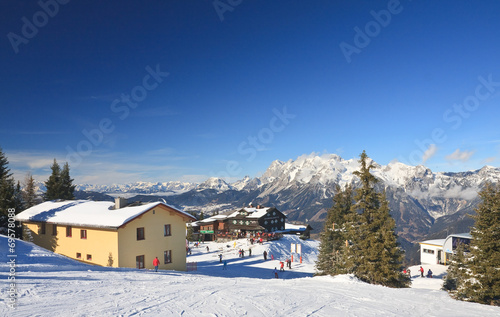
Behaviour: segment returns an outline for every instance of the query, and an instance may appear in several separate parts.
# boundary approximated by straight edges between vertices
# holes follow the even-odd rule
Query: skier
[[[282,261],[280,261],[280,273],[281,271],[284,272],[284,262]]]
[[[422,267],[421,265],[419,270],[421,274],[421,277],[424,277],[424,269]]]
[[[155,273],[156,272],[158,271],[158,267],[160,263],[159,259],[158,258],[157,256],[153,261],[153,265],[155,269]]]
[[[249,256],[251,256],[251,248],[249,248],[248,253],[249,251]]]
[[[291,260],[289,259],[286,260],[287,264],[287,266],[290,270],[291,268]]]
[[[265,262],[267,259],[267,252],[266,249],[263,253],[264,259]]]
[[[207,248],[207,252],[209,252],[209,246],[207,244],[206,250]]]
[[[222,253],[219,254],[220,263],[222,263]]]
[[[278,276],[278,272],[276,266],[274,270],[274,275],[276,279],[280,278]]]
[[[224,260],[223,265],[223,270],[227,270],[227,260]]]

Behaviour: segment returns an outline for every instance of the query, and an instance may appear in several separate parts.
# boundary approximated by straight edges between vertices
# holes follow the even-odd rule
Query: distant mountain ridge
[[[318,233],[322,228],[327,211],[331,206],[336,184],[344,185],[352,183],[355,188],[358,182],[353,172],[359,170],[359,163],[357,159],[346,160],[335,154],[325,154],[319,155],[312,153],[285,162],[277,160],[272,162],[267,170],[259,177],[251,178],[247,176],[233,183],[228,183],[222,179],[213,177],[200,184],[183,182],[170,182],[158,183],[138,182],[130,184],[109,186],[77,185],[77,189],[83,193],[96,192],[113,196],[126,196],[136,200],[152,200],[161,198],[172,204],[191,211],[208,213],[219,212],[242,207],[251,203],[276,207],[287,215],[289,221],[309,222]],[[477,194],[486,182],[496,183],[500,182],[500,168],[485,166],[479,170],[454,173],[440,172],[435,173],[425,166],[409,166],[399,162],[392,162],[384,166],[372,161],[375,168],[371,171],[379,181],[377,185],[378,190],[385,190],[392,214],[396,221],[397,231],[403,245],[407,248],[414,242],[425,238],[446,236],[446,232],[466,232],[473,223],[468,214],[474,214],[474,209],[479,202]]]

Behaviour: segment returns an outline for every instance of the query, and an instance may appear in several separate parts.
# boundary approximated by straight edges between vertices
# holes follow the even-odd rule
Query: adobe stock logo
[[[479,109],[482,103],[488,100],[496,95],[500,88],[500,81],[494,81],[491,73],[487,77],[479,76],[477,77],[479,83],[475,87],[474,92],[463,98],[462,103],[456,103],[444,111],[442,118],[445,123],[450,125],[447,129],[455,130],[459,129],[465,120],[471,117],[472,114]],[[445,143],[448,138],[446,126],[442,127],[437,127],[432,130],[429,137],[422,140],[418,139],[413,140],[417,148],[407,156],[407,160],[400,156],[397,160],[408,165],[413,165],[424,164],[428,158],[432,157],[438,148],[437,145]]]
[[[246,161],[249,162],[253,161],[257,156],[258,152],[266,150],[266,145],[271,144],[274,140],[277,133],[282,133],[296,116],[295,114],[289,113],[287,107],[285,106],[280,110],[275,107],[272,111],[274,115],[271,118],[267,126],[262,128],[254,135],[250,135],[238,145],[237,150],[238,154],[246,157]],[[243,171],[240,162],[231,160],[226,163],[225,170],[222,170],[216,173],[211,173],[212,176],[222,178],[227,180],[228,182],[230,178],[237,176]]]
[[[350,44],[344,41],[339,44],[341,50],[347,62],[351,64],[353,54],[358,54],[371,43],[372,39],[379,35],[383,28],[385,28],[391,23],[393,15],[397,15],[403,11],[403,7],[399,0],[389,0],[387,4],[387,10],[383,9],[377,12],[373,10],[369,12],[373,19],[365,24],[364,29],[362,29],[358,26],[354,27],[355,34],[353,38],[353,45]]]
[[[119,98],[114,99],[110,106],[111,111],[116,114],[119,114],[118,118],[123,121],[130,115],[131,109],[137,108],[140,102],[145,100],[150,92],[157,88],[169,74],[168,72],[162,72],[157,64],[155,70],[148,65],[145,69],[147,73],[143,78],[141,84],[134,87],[130,90],[130,94],[122,93]],[[110,118],[102,118],[94,129],[89,130],[85,129],[81,131],[84,137],[76,146],[76,151],[70,146],[66,146],[67,153],[66,160],[71,166],[77,166],[82,162],[82,158],[88,156],[93,152],[95,148],[99,146],[103,143],[105,135],[111,133],[115,130],[115,126]]]
[[[228,11],[230,12],[234,11],[234,8],[240,5],[243,1],[244,0],[224,0],[226,1],[218,0],[214,0],[212,4],[221,22],[225,21],[224,20],[224,13]]]
[[[44,27],[49,23],[49,18],[53,18],[59,13],[60,5],[64,5],[70,2],[70,0],[49,0],[45,1],[41,0],[37,2],[40,7],[42,9],[34,13],[31,20],[24,16],[20,19],[23,23],[20,35],[13,32],[8,32],[7,37],[16,55],[19,51],[19,46],[22,44],[28,44],[30,39],[33,39],[38,33],[40,28]]]

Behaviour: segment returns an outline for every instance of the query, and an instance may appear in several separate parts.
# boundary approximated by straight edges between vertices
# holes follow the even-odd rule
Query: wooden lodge
[[[216,215],[212,217],[200,220],[195,223],[190,224],[193,228],[194,239],[204,241],[229,240],[246,237],[249,238],[262,239],[266,241],[279,238],[285,229],[285,222],[286,216],[274,207],[248,207],[223,215]]]

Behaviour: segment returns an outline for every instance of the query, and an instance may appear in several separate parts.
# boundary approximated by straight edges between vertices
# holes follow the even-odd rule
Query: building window
[[[136,267],[137,269],[141,269],[145,268],[145,266],[144,255],[139,255],[141,256],[136,256]]]
[[[144,240],[145,238],[145,228],[143,227],[139,227],[141,228],[137,228],[137,240]]]
[[[81,253],[76,253],[76,257],[77,259],[81,259]]]
[[[434,250],[428,249],[423,249],[423,253],[434,254],[435,253]]]
[[[92,255],[91,254],[87,254],[86,257],[87,261],[91,261],[92,259]]]
[[[72,237],[72,227],[70,226],[66,226],[66,237]]]
[[[166,250],[168,251],[164,251],[164,262],[165,264],[172,263],[171,252],[171,250]]]
[[[166,224],[165,226],[164,224],[164,236],[171,236],[171,226],[170,224]]]
[[[43,221],[40,225],[39,234],[46,234],[46,225]]]
[[[52,234],[52,235],[56,236],[57,234],[57,225],[55,224],[53,224],[52,229],[53,227]]]
[[[81,235],[81,239],[87,239],[87,230],[83,229],[81,231],[80,229]]]

